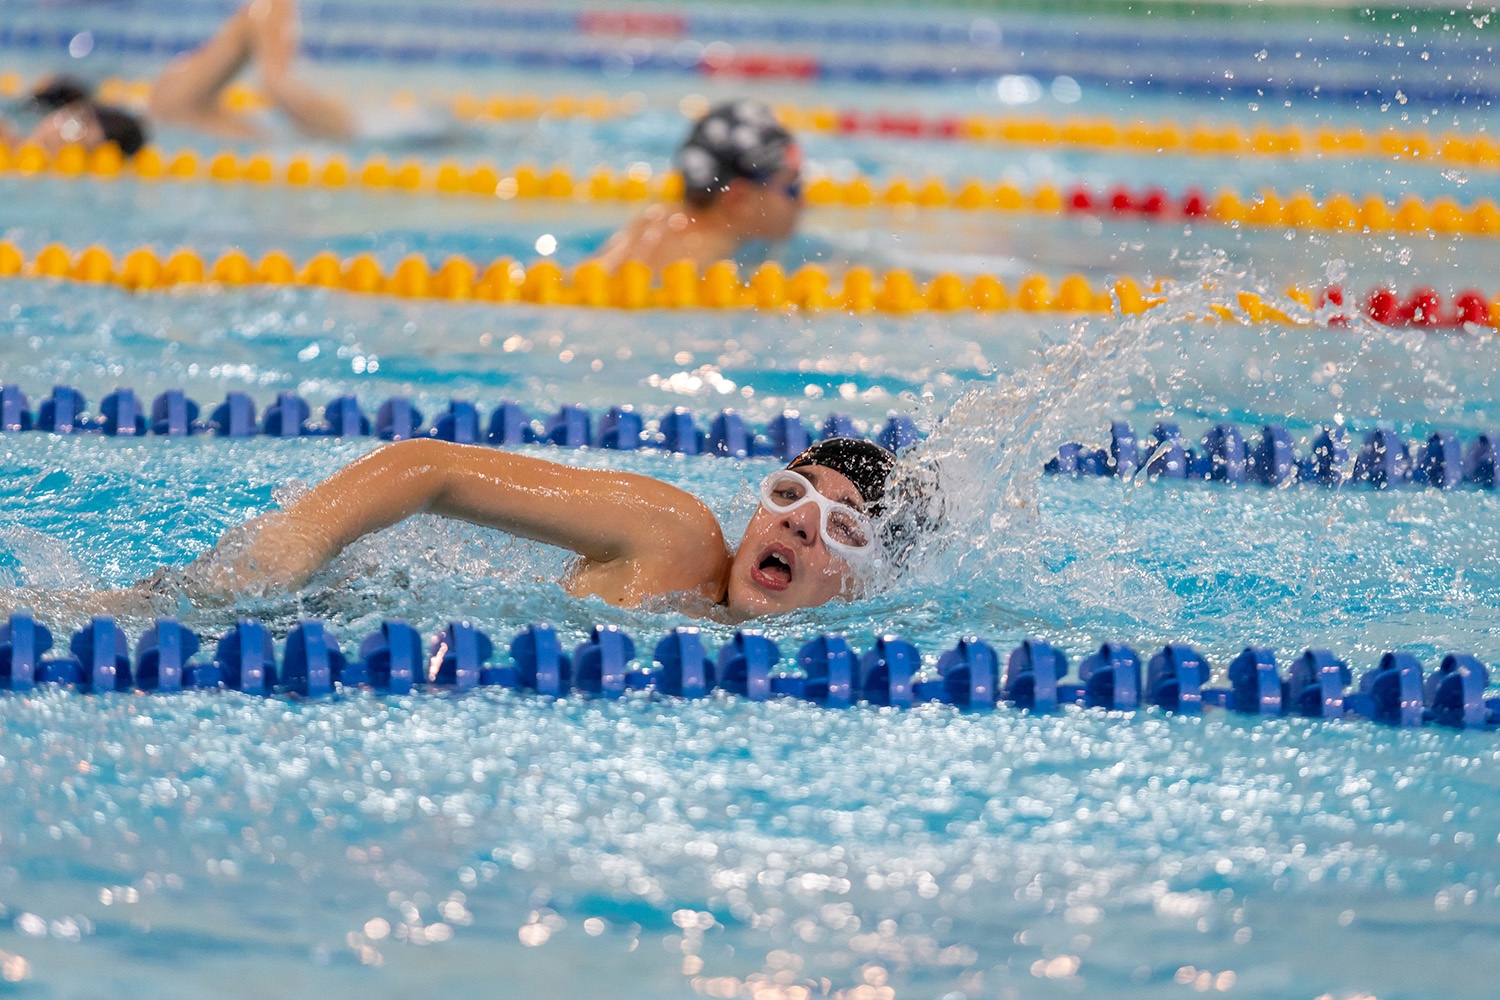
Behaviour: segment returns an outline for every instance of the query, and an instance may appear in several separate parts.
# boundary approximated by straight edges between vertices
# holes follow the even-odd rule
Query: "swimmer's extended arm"
[[[228,532],[221,543],[187,568],[180,579],[189,596],[235,596],[296,588],[356,539],[422,512],[465,520],[572,550],[596,566],[619,566],[649,577],[656,591],[701,589],[705,563],[724,559],[724,542],[712,513],[692,495],[658,480],[628,473],[578,469],[531,457],[491,449],[423,439],[389,445],[360,458],[313,488],[285,510],[269,514]]]
[[[267,96],[304,132],[315,137],[344,140],[353,136],[355,121],[343,102],[315,90],[292,73],[299,42],[298,10],[295,0],[250,0],[226,21],[218,33],[204,45],[174,61],[153,84],[149,98],[150,115],[160,121],[184,125],[229,138],[259,138],[260,130],[250,121],[221,105],[222,92],[247,64],[254,61]]]

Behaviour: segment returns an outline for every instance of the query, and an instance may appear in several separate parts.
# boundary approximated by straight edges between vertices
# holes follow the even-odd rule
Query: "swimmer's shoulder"
[[[595,595],[620,606],[639,606],[670,595],[714,603],[722,597],[728,574],[729,556],[720,525],[710,509],[693,495],[657,480],[626,474],[615,481],[640,479],[630,485],[638,505],[633,512],[622,512],[622,523],[629,524],[631,540],[621,557],[601,562],[584,559],[575,565],[564,585],[575,595]]]
[[[642,527],[633,546],[632,560],[640,570],[656,579],[660,591],[709,591],[718,588],[727,570],[729,555],[722,528],[712,510],[698,497],[673,485],[647,477],[641,477],[637,485],[646,508],[635,522]]]
[[[647,235],[658,223],[653,221],[648,210],[634,215],[605,241],[594,260],[610,271],[615,270],[622,263],[628,260],[638,259],[647,240]]]

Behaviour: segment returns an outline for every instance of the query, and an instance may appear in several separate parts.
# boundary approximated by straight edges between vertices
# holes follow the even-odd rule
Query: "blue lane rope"
[[[1425,440],[1407,441],[1391,428],[1379,427],[1366,431],[1355,445],[1343,425],[1332,424],[1321,427],[1303,454],[1297,454],[1291,435],[1283,425],[1265,424],[1254,434],[1226,422],[1211,427],[1194,447],[1188,444],[1178,424],[1168,421],[1158,422],[1149,435],[1139,439],[1127,421],[1114,421],[1108,447],[1089,447],[1073,442],[1062,445],[1044,467],[1051,474],[1129,478],[1141,472],[1152,478],[1277,486],[1293,483],[1311,483],[1327,487],[1360,484],[1383,490],[1411,484],[1449,490],[1466,484],[1494,490],[1500,483],[1500,462],[1496,462],[1500,436],[1480,433],[1466,444],[1454,432],[1434,431]]]
[[[1287,40],[1195,33],[1188,35],[1163,32],[1148,22],[1119,21],[1082,32],[1037,19],[1025,24],[1012,17],[892,18],[866,14],[854,19],[785,14],[747,8],[715,11],[664,11],[645,8],[566,10],[552,8],[406,4],[375,8],[365,3],[324,0],[307,10],[304,25],[408,26],[469,32],[623,35],[668,40],[755,40],[786,44],[919,45],[986,51],[1060,49],[1095,56],[1105,52],[1139,57],[1152,54],[1183,55],[1219,61],[1229,58],[1264,61],[1278,58],[1311,60],[1323,66],[1338,62],[1365,63],[1370,58],[1369,39]],[[134,0],[131,11],[180,17],[184,14],[217,22],[238,10],[242,0],[215,0],[184,5],[180,0]],[[1476,40],[1444,39],[1447,46],[1479,55],[1488,50]],[[0,0],[0,7],[35,11],[35,0]]]
[[[1489,668],[1474,655],[1450,652],[1430,675],[1410,653],[1389,651],[1352,686],[1349,664],[1325,649],[1306,649],[1282,672],[1271,649],[1249,646],[1228,665],[1228,687],[1211,686],[1208,661],[1187,645],[1167,645],[1146,660],[1125,644],[1107,643],[1081,660],[1070,678],[1067,656],[1046,642],[1025,640],[1002,661],[994,648],[977,637],[963,637],[928,670],[916,645],[893,634],[880,635],[861,655],[842,635],[824,634],[803,643],[786,670],[779,645],[758,631],[741,629],[715,652],[696,626],[675,626],[642,657],[633,638],[615,626],[599,625],[569,654],[553,626],[534,623],[512,637],[508,658],[496,662],[494,641],[467,621],[452,622],[428,642],[404,621],[385,621],[349,656],[323,621],[303,621],[286,636],[279,659],[270,633],[260,621],[242,618],[205,656],[201,637],[174,619],[157,619],[136,641],[134,657],[124,632],[111,617],[99,616],[73,634],[66,653],[49,656],[53,635],[28,612],[19,612],[0,627],[0,688],[24,693],[49,684],[92,694],[226,689],[259,695],[329,696],[364,688],[386,694],[501,687],[560,697],[578,694],[615,699],[630,691],[650,691],[667,697],[704,698],[719,690],[757,701],[783,696],[834,708],[861,704],[904,708],[935,702],[974,712],[1006,706],[1045,713],[1070,705],[1124,712],[1154,706],[1173,713],[1200,714],[1209,706],[1262,717],[1359,718],[1404,727],[1500,728],[1500,697],[1485,697]]]
[[[279,438],[369,436],[390,440],[428,437],[460,443],[506,446],[537,443],[628,451],[649,448],[690,455],[793,458],[819,437],[863,437],[851,417],[833,413],[814,429],[794,410],[785,411],[758,430],[732,409],[718,412],[705,429],[698,426],[692,413],[681,406],[662,415],[651,432],[645,419],[630,406],[615,406],[597,417],[581,405],[565,405],[544,419],[537,419],[518,403],[502,402],[486,415],[474,402],[455,399],[426,427],[424,414],[406,397],[387,398],[371,416],[352,395],[328,401],[318,422],[313,420],[311,406],[295,392],[283,392],[258,416],[253,398],[235,390],[209,412],[179,389],[162,392],[146,408],[132,390],[120,387],[103,398],[97,414],[89,413],[85,397],[73,387],[56,386],[33,413],[29,399],[17,385],[0,385],[0,433],[39,431],[60,434],[98,433],[118,437],[206,435],[239,438],[261,435]],[[914,421],[907,415],[892,412],[874,436],[876,443],[899,452],[921,439]]]
[[[881,60],[864,53],[848,57],[797,56],[794,77],[805,80],[901,86],[984,83],[1009,74],[1025,74],[1041,80],[1070,77],[1081,85],[1178,96],[1278,99],[1302,98],[1367,103],[1407,100],[1486,105],[1500,100],[1500,88],[1481,79],[1482,62],[1441,71],[1426,65],[1410,68],[1431,73],[1430,80],[1411,73],[1370,72],[1360,60],[1341,62],[1335,73],[1296,78],[1275,72],[1250,54],[1232,75],[1220,61],[1200,72],[1163,70],[1174,60],[1145,60],[1152,68],[1141,69],[1142,35],[1121,40],[1121,51],[1110,59],[1086,50],[1067,56],[1022,59],[1019,52],[977,50],[963,61]],[[776,77],[775,71],[723,66],[712,53],[684,54],[677,38],[641,45],[570,38],[567,44],[526,46],[398,40],[385,36],[366,40],[305,40],[302,51],[315,60],[441,64],[475,69],[504,66],[613,74],[636,71],[704,76],[722,72]],[[89,29],[94,54],[167,59],[200,46],[207,36],[200,33],[157,34],[125,29]],[[0,47],[65,55],[75,43],[79,30],[10,24],[0,26]],[[1201,50],[1196,43],[1179,52],[1197,57]],[[775,54],[745,53],[749,56],[777,58]]]

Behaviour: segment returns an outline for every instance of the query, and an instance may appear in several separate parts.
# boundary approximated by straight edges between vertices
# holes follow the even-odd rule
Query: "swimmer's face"
[[[761,200],[762,218],[762,231],[759,238],[771,240],[783,240],[792,236],[796,229],[803,207],[800,170],[792,167],[783,167],[764,186]]]
[[[748,617],[824,604],[837,597],[853,597],[858,581],[849,563],[831,551],[822,536],[823,513],[817,504],[809,502],[780,513],[760,506],[747,527],[731,565],[727,594],[728,607]],[[826,498],[862,510],[863,498],[852,482],[841,473],[823,466],[809,465],[795,469]]]
[[[28,138],[47,152],[51,157],[68,145],[79,145],[88,150],[93,150],[104,144],[107,140],[95,113],[85,103],[75,102],[50,113],[40,121]]]
[[[731,182],[723,202],[731,213],[740,236],[747,240],[783,240],[789,238],[796,230],[803,207],[801,184],[800,158],[795,154],[797,147],[792,146],[786,164],[763,182],[740,178]]]

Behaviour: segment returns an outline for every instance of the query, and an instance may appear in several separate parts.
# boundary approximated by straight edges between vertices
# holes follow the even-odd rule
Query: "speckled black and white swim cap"
[[[896,466],[896,456],[888,450],[870,441],[852,438],[829,438],[814,443],[793,459],[785,468],[792,469],[810,465],[817,465],[837,471],[849,479],[859,492],[866,512],[876,516],[882,513],[887,481]]]
[[[716,105],[696,124],[678,151],[675,159],[687,192],[701,196],[712,196],[724,190],[733,179],[741,178],[763,183],[784,166],[795,165],[795,141],[792,135],[777,122],[770,108],[762,102],[751,99],[741,99]]]

